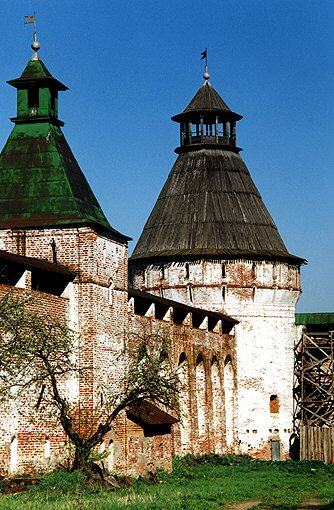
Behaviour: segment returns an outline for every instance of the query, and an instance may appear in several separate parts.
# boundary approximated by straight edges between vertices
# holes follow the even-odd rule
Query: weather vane
[[[203,77],[205,80],[209,80],[210,76],[208,72],[208,60],[207,56],[208,54],[207,47],[201,54],[201,60],[205,59],[205,71],[203,75]]]
[[[38,51],[40,48],[40,44],[37,39],[36,20],[36,16],[34,11],[33,15],[27,16],[25,16],[25,20],[24,23],[27,24],[33,24],[34,26],[33,43],[32,41],[31,48],[33,49],[34,53],[31,59],[32,60],[39,60]]]

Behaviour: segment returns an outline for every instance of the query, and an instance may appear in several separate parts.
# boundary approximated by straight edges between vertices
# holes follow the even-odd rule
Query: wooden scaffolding
[[[311,335],[304,332],[295,347],[294,388],[295,408],[294,417],[295,429],[299,432],[300,442],[300,459],[315,459],[327,462],[332,462],[334,458],[334,331],[330,331],[325,334]]]
[[[334,350],[333,331],[330,331],[328,337],[312,337],[304,333],[295,347],[295,380],[294,393],[296,406],[295,409],[295,421],[301,424],[311,426],[334,426]]]

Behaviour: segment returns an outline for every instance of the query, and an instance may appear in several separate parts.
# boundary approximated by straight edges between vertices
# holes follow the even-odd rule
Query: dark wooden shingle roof
[[[173,258],[194,256],[217,257],[260,257],[293,260],[297,263],[304,261],[289,253],[278,232],[277,228],[266,207],[240,155],[231,151],[201,148],[181,154],[174,165],[153,209],[130,260],[161,258]]]
[[[188,117],[192,113],[199,114],[204,113],[219,114],[222,116],[227,116],[232,119],[237,120],[242,119],[242,116],[232,111],[211,84],[206,80],[187,106],[183,111],[183,112],[172,117],[173,120],[178,122]]]

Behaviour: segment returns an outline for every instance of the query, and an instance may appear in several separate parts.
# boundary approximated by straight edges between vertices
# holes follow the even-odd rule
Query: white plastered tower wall
[[[272,441],[279,442],[279,458],[283,459],[288,457],[289,451],[289,438],[293,430],[293,385],[294,345],[297,334],[295,323],[295,303],[298,298],[298,291],[281,291],[267,289],[262,294],[262,303],[244,302],[237,306],[225,306],[229,311],[240,323],[236,326],[237,380],[237,396],[236,419],[237,434],[241,453],[248,453],[269,459],[273,456],[272,449]]]

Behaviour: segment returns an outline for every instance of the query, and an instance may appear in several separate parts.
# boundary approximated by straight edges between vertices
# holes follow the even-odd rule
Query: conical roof
[[[90,225],[106,234],[124,241],[130,239],[113,228],[106,218],[75,158],[60,128],[62,122],[58,120],[56,111],[44,108],[43,104],[50,104],[49,95],[55,90],[65,90],[67,87],[54,78],[40,60],[30,60],[21,77],[8,83],[19,89],[17,93],[28,87],[35,87],[39,95],[39,108],[32,112],[29,106],[27,96],[21,95],[18,104],[18,116],[13,119],[15,126],[6,143],[0,156],[0,228],[21,228]]]
[[[291,258],[279,234],[275,224],[264,204],[258,190],[252,180],[248,170],[240,155],[230,151],[202,149],[181,154],[172,169],[147,222],[131,258],[136,259],[194,256],[248,256],[283,258]]]
[[[187,117],[192,113],[198,114],[205,113],[220,114],[225,116],[228,115],[231,119],[240,120],[242,116],[232,111],[221,97],[207,79],[203,84],[189,103],[183,112],[172,117],[172,120],[177,121],[177,122]]]
[[[220,143],[220,134],[212,135],[209,145],[206,137],[194,134],[187,146],[183,145],[178,158],[174,165],[151,213],[132,255],[130,260],[135,262],[144,259],[168,259],[172,260],[203,257],[248,258],[268,258],[292,260],[300,264],[303,260],[289,253],[256,187],[244,162],[234,147]],[[234,121],[242,117],[232,112],[211,85],[206,81],[183,112],[171,119],[188,124],[194,111],[203,113],[201,123],[210,124],[214,112],[225,114],[228,122],[234,114]]]

